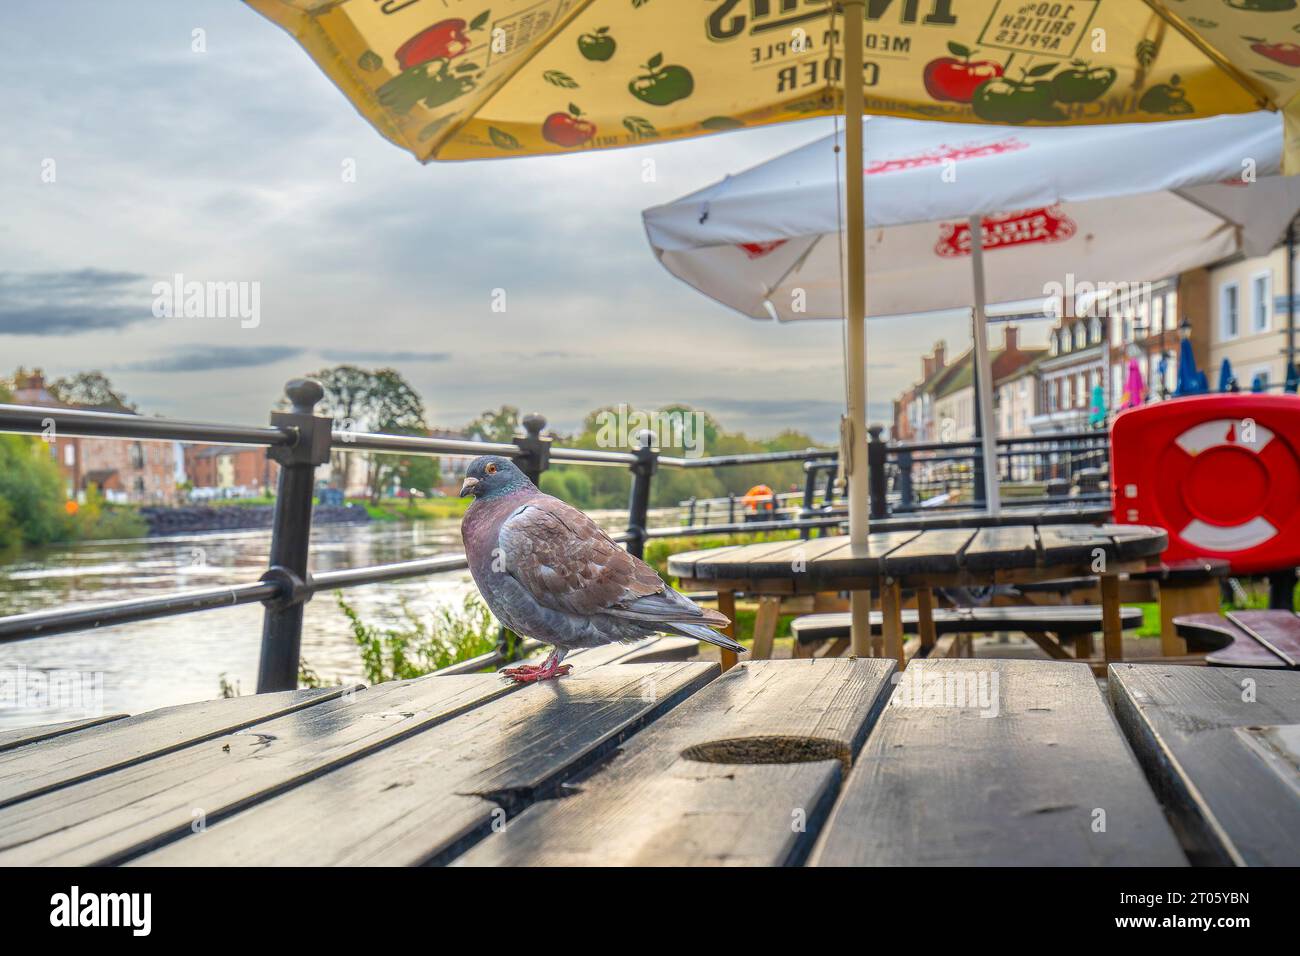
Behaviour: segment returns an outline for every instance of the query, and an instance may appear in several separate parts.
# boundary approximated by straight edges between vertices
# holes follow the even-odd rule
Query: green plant
[[[221,698],[226,699],[235,698],[241,696],[241,690],[238,680],[233,683],[228,680],[227,676],[224,672],[219,675],[219,694]]]
[[[432,623],[426,623],[404,600],[401,604],[403,623],[396,627],[383,627],[367,624],[344,598],[340,591],[335,596],[338,607],[347,618],[360,651],[367,682],[373,683],[418,677],[493,650],[496,645],[497,626],[490,612],[476,594],[467,595],[460,605],[442,605],[434,612]]]

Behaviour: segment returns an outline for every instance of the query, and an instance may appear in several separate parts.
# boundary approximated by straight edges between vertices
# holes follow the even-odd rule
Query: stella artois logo
[[[988,251],[1032,243],[1065,241],[1075,235],[1078,226],[1057,206],[1023,210],[983,217],[982,247]],[[946,259],[971,255],[972,244],[968,221],[941,224],[939,240],[935,247],[935,254]]]

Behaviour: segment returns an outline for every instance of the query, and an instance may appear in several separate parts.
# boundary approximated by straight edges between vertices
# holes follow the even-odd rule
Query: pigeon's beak
[[[475,489],[479,483],[479,479],[472,477],[467,477],[463,483],[459,493],[459,497],[473,496],[475,493]]]

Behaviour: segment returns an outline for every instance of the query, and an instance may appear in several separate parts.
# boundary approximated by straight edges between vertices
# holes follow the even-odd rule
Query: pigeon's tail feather
[[[665,626],[669,629],[689,637],[698,639],[740,654],[746,650],[743,646],[725,635],[721,634],[705,625],[681,622],[668,622]]]

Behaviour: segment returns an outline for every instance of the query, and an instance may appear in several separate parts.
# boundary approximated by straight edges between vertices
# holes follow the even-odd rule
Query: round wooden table
[[[1167,533],[1161,528],[1133,525],[1064,525],[1045,523],[1013,526],[871,533],[867,546],[854,550],[846,536],[768,542],[681,553],[669,558],[668,572],[680,578],[684,590],[716,589],[722,613],[734,618],[734,593],[775,596],[841,591],[876,591],[880,596],[883,641],[874,649],[867,634],[854,634],[853,653],[863,657],[882,653],[904,664],[901,589],[915,589],[922,647],[934,645],[933,592],[934,587],[983,586],[1077,577],[1097,578],[1101,600],[1104,655],[1107,662],[1122,659],[1119,574],[1145,569],[1167,546]],[[734,655],[723,654],[724,668],[734,664]]]

